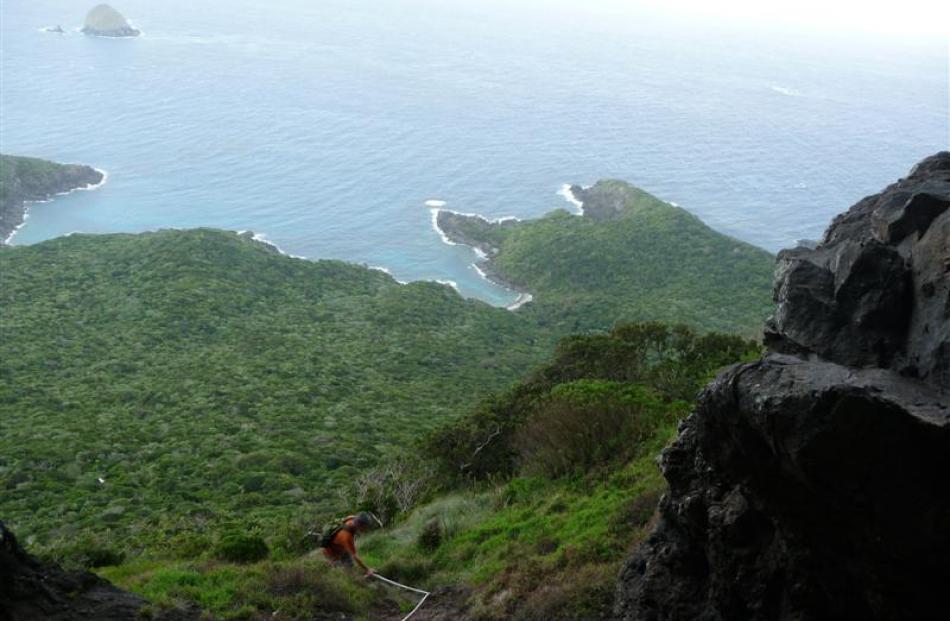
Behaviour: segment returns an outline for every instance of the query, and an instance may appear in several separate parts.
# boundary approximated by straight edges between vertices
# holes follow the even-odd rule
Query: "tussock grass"
[[[198,563],[140,560],[101,570],[101,574],[121,587],[138,593],[151,601],[155,609],[183,608],[196,605],[216,618],[227,619],[256,619],[265,618],[289,621],[312,619],[315,614],[340,612],[364,618],[373,605],[381,602],[379,596],[357,573],[331,568],[321,560],[311,556],[289,561],[238,565],[211,561]]]

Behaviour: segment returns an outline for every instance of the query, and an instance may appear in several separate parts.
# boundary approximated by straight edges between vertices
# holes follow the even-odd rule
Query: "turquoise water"
[[[800,238],[818,238],[833,215],[906,173],[917,159],[948,146],[948,75],[946,42],[809,38],[792,32],[739,32],[642,16],[610,17],[563,3],[294,0],[206,2],[118,0],[113,4],[146,34],[130,41],[92,38],[75,33],[89,4],[63,0],[3,0],[2,7],[1,150],[96,166],[110,173],[104,187],[36,205],[12,243],[27,244],[75,231],[123,232],[204,226],[256,231],[291,254],[314,258],[336,258],[388,268],[396,278],[455,281],[463,294],[505,305],[515,295],[482,280],[472,268],[472,250],[444,244],[431,226],[429,200],[445,201],[446,208],[492,216],[532,217],[568,204],[556,192],[566,183],[588,184],[602,177],[620,177],[693,211],[714,228],[774,251]],[[70,32],[64,36],[39,31],[58,23]]]

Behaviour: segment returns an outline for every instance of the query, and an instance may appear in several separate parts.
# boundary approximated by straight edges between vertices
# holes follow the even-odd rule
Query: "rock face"
[[[99,4],[88,12],[82,32],[89,35],[109,37],[134,37],[140,35],[140,31],[132,27],[120,13],[107,4]]]
[[[71,621],[78,620],[115,621],[131,621],[143,618],[139,611],[147,601],[138,596],[118,589],[103,579],[89,572],[67,572],[55,566],[43,564],[24,552],[11,532],[0,521],[0,621]],[[197,619],[199,614],[186,611],[168,611],[158,616],[156,621],[185,621]]]
[[[134,619],[137,611],[145,602],[140,598],[120,591],[105,581],[90,573],[68,573],[54,567],[44,566],[22,551],[12,533],[0,524],[0,621],[15,621],[35,619],[62,620],[84,618],[107,619]]]
[[[660,520],[651,536],[626,563],[619,578],[617,616],[628,620],[679,619],[735,620],[748,619],[936,619],[945,614],[944,591],[950,570],[950,208],[950,153],[942,152],[919,163],[909,177],[862,201],[835,219],[819,245],[780,253],[774,294],[777,307],[765,330],[770,353],[761,361],[729,368],[704,390],[695,412],[683,423],[678,440],[662,454],[662,468],[671,488],[660,504]]]

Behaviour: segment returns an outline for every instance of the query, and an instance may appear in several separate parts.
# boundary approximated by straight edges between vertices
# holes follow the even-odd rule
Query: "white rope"
[[[423,594],[422,598],[411,612],[402,619],[402,621],[406,621],[416,613],[421,607],[431,593],[423,590],[407,586],[375,573],[371,574],[376,578],[384,582],[394,586],[418,593]]]

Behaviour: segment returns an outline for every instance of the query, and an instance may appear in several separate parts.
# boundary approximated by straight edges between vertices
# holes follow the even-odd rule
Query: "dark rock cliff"
[[[67,572],[56,566],[41,563],[24,552],[11,532],[0,523],[0,621],[73,621],[84,620],[107,621],[131,621],[143,618],[141,609],[147,602],[140,597],[118,589],[105,580],[89,572]],[[199,614],[181,611],[167,611],[154,618],[158,621],[185,621],[197,619]]]
[[[779,254],[775,288],[776,311],[765,328],[769,353],[761,361],[729,368],[706,388],[694,413],[683,423],[678,440],[664,452],[661,463],[670,488],[660,505],[660,520],[651,536],[626,563],[619,578],[617,616],[628,620],[691,619],[722,620],[759,619],[938,619],[946,615],[943,589],[950,574],[950,153],[942,152],[923,161],[905,179],[862,201],[834,220],[818,247],[788,250]]]

